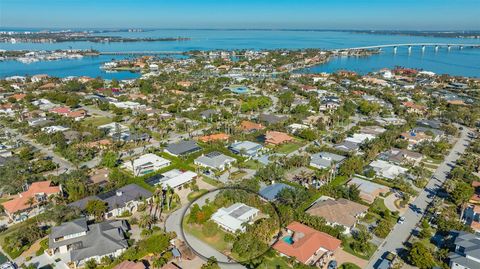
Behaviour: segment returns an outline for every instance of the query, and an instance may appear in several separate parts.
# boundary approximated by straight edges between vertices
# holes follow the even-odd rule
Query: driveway
[[[421,191],[417,197],[408,207],[404,215],[406,221],[402,224],[397,224],[386,238],[381,246],[374,254],[370,260],[366,268],[376,268],[381,261],[382,255],[387,251],[397,253],[404,248],[403,244],[409,237],[421,219],[426,208],[433,198],[434,197],[428,198],[427,195],[431,193],[436,193],[436,190],[442,186],[451,170],[455,167],[455,163],[459,158],[463,154],[470,142],[470,138],[468,137],[471,132],[468,128],[464,127],[458,140],[454,145],[452,149],[445,159],[437,169],[425,188]]]
[[[338,265],[341,265],[345,263],[351,263],[356,265],[360,267],[361,268],[365,268],[366,264],[367,266],[368,261],[360,258],[349,253],[340,248],[334,252],[334,257],[333,257],[337,262]]]
[[[218,261],[223,262],[228,262],[228,257],[218,251],[209,245],[198,239],[186,233],[185,234],[187,241],[183,235],[181,229],[181,225],[183,214],[188,208],[188,205],[184,205],[178,210],[169,215],[166,221],[165,226],[166,231],[169,232],[173,231],[176,232],[178,238],[189,243],[194,252],[199,253],[206,257],[215,257]],[[200,198],[197,202],[201,207],[204,203],[207,198],[212,202],[216,194],[214,191],[213,193],[209,193]],[[240,269],[245,268],[244,266],[237,264],[219,264],[221,268],[226,269]]]

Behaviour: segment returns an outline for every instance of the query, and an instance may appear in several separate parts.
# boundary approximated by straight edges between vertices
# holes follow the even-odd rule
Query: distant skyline
[[[0,28],[16,27],[25,28],[182,28],[244,28],[275,29],[360,29],[395,30],[480,30],[480,0],[361,0],[290,0],[236,0],[178,0],[172,1],[156,0],[0,0]]]

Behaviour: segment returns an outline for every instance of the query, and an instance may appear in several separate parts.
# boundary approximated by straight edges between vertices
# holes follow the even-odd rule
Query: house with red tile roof
[[[27,191],[21,193],[15,198],[11,200],[1,203],[10,219],[15,220],[17,215],[20,213],[29,211],[35,207],[39,206],[47,201],[48,197],[55,195],[61,194],[61,188],[58,186],[53,186],[51,181],[41,181],[39,182],[35,182],[30,185]]]
[[[219,134],[214,134],[203,136],[198,138],[199,140],[205,143],[207,142],[216,141],[226,141],[231,137],[227,134],[223,133],[217,133]]]
[[[50,109],[49,112],[56,114],[62,115],[64,116],[69,114],[70,112],[71,114],[71,109],[68,107],[55,107],[57,108]]]
[[[266,144],[275,145],[279,145],[281,144],[290,142],[294,140],[294,138],[287,134],[282,132],[274,131],[267,131],[265,137],[265,142]]]
[[[423,114],[427,111],[427,107],[422,105],[419,105],[409,101],[410,102],[403,102],[403,106],[407,108],[407,112],[412,113],[419,114]]]
[[[16,101],[20,101],[23,100],[26,96],[26,94],[20,93],[19,94],[15,94],[10,97],[13,97]]]
[[[295,258],[300,262],[307,265],[312,265],[322,260],[324,255],[328,255],[338,249],[341,244],[340,240],[325,233],[316,230],[298,222],[292,222],[286,227],[287,233],[273,245],[273,248],[278,251],[281,255]]]
[[[265,129],[265,128],[262,124],[256,123],[249,121],[242,121],[240,125],[241,130],[247,132],[253,132]]]
[[[87,113],[87,111],[83,109],[79,109],[79,110],[72,111],[66,114],[65,116],[69,118],[73,118],[76,121],[78,121],[86,117]]]

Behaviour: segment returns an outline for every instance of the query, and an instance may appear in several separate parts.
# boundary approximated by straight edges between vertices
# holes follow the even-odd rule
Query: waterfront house
[[[74,268],[82,267],[87,260],[94,260],[98,263],[101,263],[103,258],[107,257],[112,259],[117,258],[128,248],[128,238],[125,233],[130,229],[126,220],[110,221],[92,224],[88,224],[86,218],[81,218],[53,227],[48,238],[48,249],[46,253],[53,258],[62,260],[66,266],[70,265]]]
[[[234,233],[238,231],[245,232],[246,228],[245,228],[244,224],[251,222],[258,216],[259,210],[255,208],[249,206],[242,203],[236,203],[226,208],[224,207],[219,209],[212,215],[211,220],[217,224],[223,229],[229,232]]]
[[[286,232],[281,239],[276,242],[273,246],[274,249],[279,252],[281,256],[291,257],[304,264],[309,265],[314,265],[323,260],[324,256],[329,256],[339,248],[341,244],[340,240],[327,234],[314,229],[298,222],[291,222],[286,228]]]

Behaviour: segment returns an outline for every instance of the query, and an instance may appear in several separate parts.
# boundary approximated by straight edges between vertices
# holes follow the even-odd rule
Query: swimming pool
[[[292,236],[284,236],[282,240],[286,243],[290,245],[292,245],[294,243],[293,238]]]

